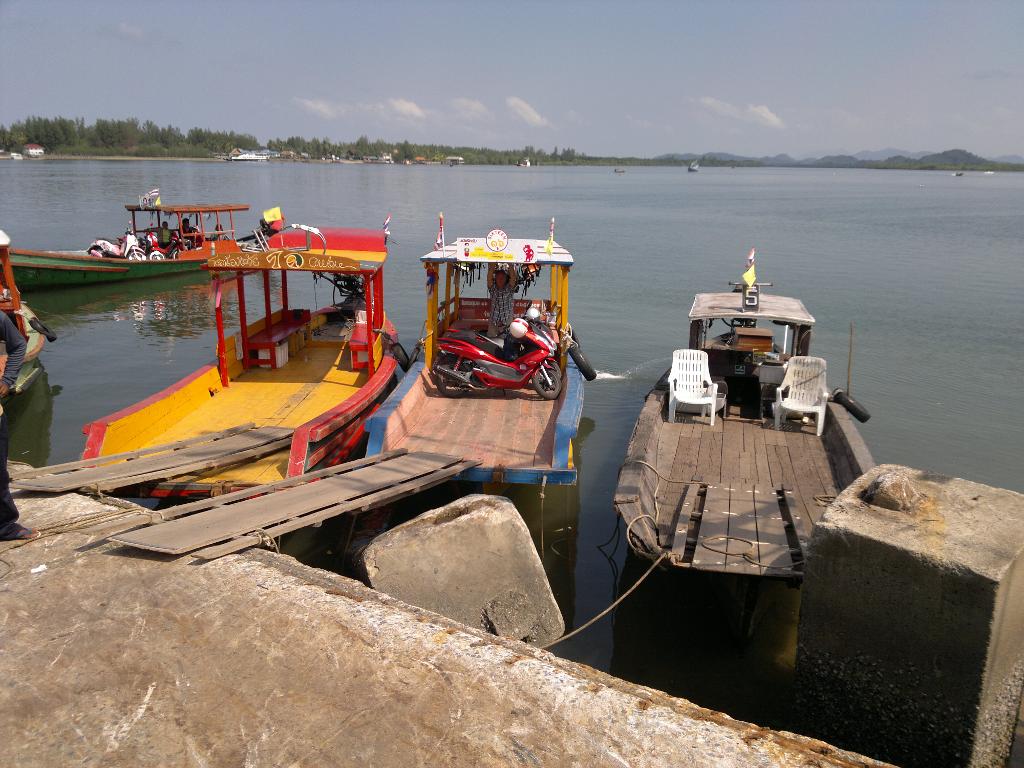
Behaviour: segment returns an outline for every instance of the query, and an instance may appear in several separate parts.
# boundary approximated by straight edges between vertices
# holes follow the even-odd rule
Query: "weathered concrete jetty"
[[[605,766],[865,766],[877,763],[818,741],[754,726],[650,689],[631,684],[516,641],[502,639],[389,598],[347,578],[303,566],[292,559],[266,550],[251,550],[206,563],[128,550],[81,529],[65,531],[0,553],[0,760],[10,766],[340,766],[344,765]],[[118,513],[120,508],[77,495],[18,499],[26,522],[53,532],[93,515]]]
[[[839,495],[816,526],[806,562],[799,631],[796,685],[807,732],[906,766],[1003,766],[1010,754],[1024,674],[1024,496],[1011,491],[894,465],[881,465],[864,474]]]

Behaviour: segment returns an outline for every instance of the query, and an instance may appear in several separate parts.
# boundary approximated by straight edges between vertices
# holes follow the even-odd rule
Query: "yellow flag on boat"
[[[153,205],[155,206],[153,207],[160,207],[162,203],[161,202],[161,198],[158,196],[155,201]]]
[[[748,288],[753,287],[756,281],[756,274],[755,259],[756,249],[752,248],[747,259],[747,268],[741,277]]]
[[[279,206],[265,210],[263,213],[263,220],[269,223],[283,219],[280,206]]]
[[[552,255],[553,251],[553,236],[549,236],[545,246],[545,250],[548,255]]]

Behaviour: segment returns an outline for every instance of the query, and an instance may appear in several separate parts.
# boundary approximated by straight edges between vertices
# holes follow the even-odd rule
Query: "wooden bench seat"
[[[309,310],[295,310],[289,312],[287,316],[274,323],[269,329],[265,328],[249,337],[248,344],[250,348],[270,348],[286,338],[296,331],[304,328],[310,321],[311,316]]]

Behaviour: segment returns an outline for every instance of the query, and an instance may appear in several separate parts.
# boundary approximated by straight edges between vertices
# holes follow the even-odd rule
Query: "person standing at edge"
[[[9,439],[7,415],[0,405],[0,541],[26,540],[36,538],[37,532],[18,523],[19,513],[9,488],[10,478],[7,468],[8,446]],[[0,343],[5,344],[7,357],[0,383],[0,397],[7,395],[14,387],[24,359],[26,344],[25,339],[5,312],[0,311]]]

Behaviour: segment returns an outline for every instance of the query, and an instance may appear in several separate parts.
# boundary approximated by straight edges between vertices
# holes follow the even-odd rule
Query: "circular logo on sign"
[[[487,234],[486,239],[486,245],[489,250],[495,252],[501,252],[505,250],[508,244],[509,239],[506,233],[499,229],[494,229]]]
[[[285,260],[287,267],[292,269],[301,268],[304,262],[302,255],[297,253],[287,255]]]

